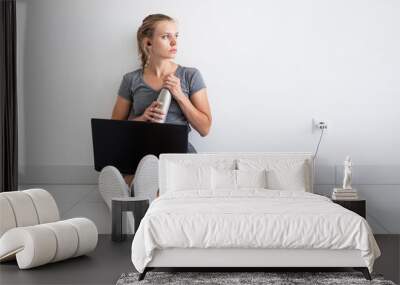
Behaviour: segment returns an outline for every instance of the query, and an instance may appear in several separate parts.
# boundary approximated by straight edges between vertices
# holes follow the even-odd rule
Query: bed
[[[370,279],[374,261],[379,256],[380,252],[367,221],[360,216],[332,202],[329,198],[313,193],[313,162],[311,153],[204,153],[200,154],[160,154],[159,175],[160,197],[152,203],[136,232],[132,245],[132,261],[135,267],[141,274],[139,279],[143,279],[147,271],[154,268],[191,267],[230,267],[244,272],[247,268],[294,267],[350,267],[361,270],[366,278]]]

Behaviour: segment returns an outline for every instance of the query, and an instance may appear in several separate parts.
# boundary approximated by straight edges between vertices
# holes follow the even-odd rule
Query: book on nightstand
[[[348,189],[338,188],[334,188],[333,191],[332,195],[332,199],[337,200],[355,200],[359,199],[358,194],[356,189]]]

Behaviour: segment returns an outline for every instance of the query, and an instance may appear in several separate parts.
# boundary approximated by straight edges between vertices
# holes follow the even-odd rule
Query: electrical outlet
[[[328,128],[327,124],[323,121],[321,121],[317,123],[316,126],[317,128],[323,130],[321,129],[326,129]]]
[[[328,128],[328,124],[326,120],[321,120],[313,119],[312,122],[312,132],[322,130],[326,131]]]

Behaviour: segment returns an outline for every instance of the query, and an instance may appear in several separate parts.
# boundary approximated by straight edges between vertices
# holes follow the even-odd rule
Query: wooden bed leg
[[[362,268],[362,272],[364,276],[367,280],[372,280],[371,276],[367,267],[363,267],[365,268]]]
[[[148,270],[146,267],[143,272],[139,274],[138,281],[140,281],[144,279],[146,274]]]
[[[371,276],[367,267],[358,267],[353,269],[356,269],[354,270],[360,271],[362,272],[366,280],[372,280]]]

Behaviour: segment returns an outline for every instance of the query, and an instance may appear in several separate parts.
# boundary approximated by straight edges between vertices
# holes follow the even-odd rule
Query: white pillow
[[[174,159],[165,163],[165,191],[174,191],[197,190],[206,190],[211,191],[212,189],[211,168],[222,169],[234,169],[236,165],[236,160],[232,159],[197,159],[184,158],[180,159]]]
[[[212,186],[211,186],[213,190],[223,189],[236,190],[236,170],[228,169],[221,169],[215,168],[213,167],[211,171],[211,176]]]
[[[242,170],[220,169],[212,168],[211,173],[212,186],[211,186],[213,190],[229,190],[233,191],[242,188],[267,188],[267,173],[266,169],[258,170]]]
[[[309,168],[308,168],[305,160],[293,159],[239,159],[237,162],[239,170],[257,170],[267,169],[267,189],[280,190],[305,191],[309,188],[309,182],[307,178],[309,174]]]
[[[218,159],[211,157],[210,158],[206,157],[198,157],[190,158],[190,156],[194,156],[196,155],[187,154],[188,157],[178,158],[169,159],[165,162],[165,166],[168,168],[170,164],[177,164],[185,166],[206,167],[213,167],[219,169],[236,169],[236,159],[230,159],[218,158]]]
[[[268,188],[267,179],[267,170],[265,169],[259,170],[255,169],[257,170],[236,170],[237,182],[237,188]]]
[[[168,171],[168,186],[169,190],[174,191],[181,191],[197,189],[198,190],[207,190],[211,189],[211,166],[201,166],[185,165],[173,163],[169,163],[167,171]]]

